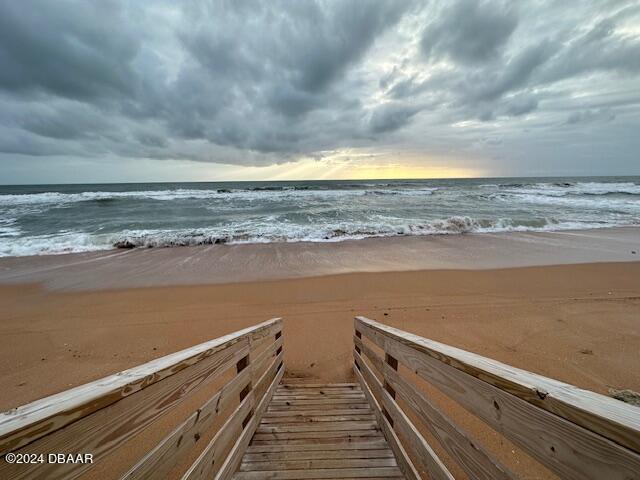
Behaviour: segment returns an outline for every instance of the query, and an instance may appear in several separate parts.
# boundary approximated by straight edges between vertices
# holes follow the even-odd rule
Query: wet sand
[[[602,262],[640,261],[640,227],[556,232],[520,232],[489,234],[437,235],[418,237],[394,237],[327,243],[281,243],[122,250],[43,256],[0,258],[0,284],[40,283],[48,289],[62,290],[113,289],[135,287],[191,285],[296,278],[357,272],[378,272],[432,269],[480,269]]]
[[[237,268],[223,275],[231,258],[241,255],[239,247],[228,247],[224,255],[214,248],[193,250],[200,258],[214,251],[219,264],[195,267],[190,284],[180,281],[189,271],[176,270],[177,258],[186,260],[189,248],[1,260],[0,284],[0,410],[13,407],[280,315],[284,320],[286,376],[325,382],[353,381],[351,370],[353,315],[363,315],[408,331],[484,355],[515,366],[606,394],[609,388],[640,390],[640,301],[640,261],[488,269],[487,249],[495,250],[491,260],[498,263],[536,262],[538,251],[546,249],[549,259],[563,256],[568,264],[600,246],[600,257],[619,256],[632,261],[638,238],[625,229],[622,236],[615,232],[579,235],[575,246],[549,247],[549,242],[564,243],[568,237],[553,235],[527,243],[526,236],[492,247],[470,248],[471,242],[491,243],[480,236],[450,237],[399,247],[399,260],[416,248],[412,270],[389,259],[388,271],[316,274],[325,268],[313,246],[295,245],[287,255],[269,260],[272,270],[265,266],[267,253],[260,252]],[[524,478],[548,478],[528,457],[443,399],[442,406],[510,467],[525,474]],[[385,261],[375,241],[336,249],[335,263],[330,255],[324,260],[340,269],[351,262],[373,270]],[[442,253],[450,250],[457,241],[459,258],[472,261],[469,269],[415,269],[424,263],[453,261]],[[126,461],[115,458],[100,473],[105,479],[127,467]],[[274,272],[281,271],[298,256],[302,267],[288,272],[291,278],[280,279]],[[155,285],[137,288],[110,288],[116,280],[108,275],[117,273],[119,284],[128,286],[146,282]],[[138,276],[122,276],[127,269],[144,269]],[[168,416],[166,429],[173,428],[181,419]],[[396,248],[402,238],[387,241],[385,249]],[[265,250],[275,256],[289,245]],[[245,255],[259,250],[247,245]],[[163,268],[162,258],[174,258]],[[466,241],[467,251],[458,247]],[[195,259],[184,263],[196,266]]]

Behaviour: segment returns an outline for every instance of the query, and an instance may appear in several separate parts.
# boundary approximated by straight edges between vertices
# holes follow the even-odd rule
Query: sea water
[[[327,242],[388,236],[482,233],[512,231],[547,231],[640,225],[640,177],[508,178],[484,179],[250,182],[172,183],[0,186],[0,256],[20,256],[123,248],[277,242]]]

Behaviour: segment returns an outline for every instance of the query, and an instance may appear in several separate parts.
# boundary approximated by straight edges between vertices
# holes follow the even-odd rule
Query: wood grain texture
[[[296,414],[285,417],[275,417],[271,416],[262,418],[262,425],[286,425],[307,424],[327,422],[350,421],[371,420],[371,421],[375,420],[375,416],[372,414],[366,413],[368,414],[336,415],[304,415]],[[331,413],[330,409],[327,413]]]
[[[250,380],[250,370],[245,370],[236,376],[199,409],[161,441],[128,472],[121,479],[130,480],[165,478],[174,466],[179,463],[198,442],[205,432],[209,429],[221,412],[225,412],[229,405],[236,401],[239,394],[248,384]]]
[[[273,358],[278,355],[278,349],[283,347],[284,338],[281,336],[274,341],[262,351],[256,354],[252,353],[253,357],[251,361],[252,379],[254,382],[259,379],[270,364]]]
[[[360,478],[380,478],[397,477],[401,476],[401,472],[398,467],[382,467],[380,468],[344,468],[297,470],[266,471],[256,472],[239,472],[232,478],[240,480],[249,480],[270,479],[277,480],[306,479],[337,479]]]
[[[523,370],[450,346],[393,328],[363,317],[356,317],[356,323],[362,333],[378,332],[423,354],[492,385],[527,402],[601,435],[640,454],[640,414],[637,408],[611,398]]]
[[[353,459],[380,458],[395,458],[393,452],[388,449],[356,449],[350,450],[338,449],[340,450],[292,451],[267,452],[259,453],[245,453],[243,459],[243,463],[287,460],[302,460],[325,459],[342,459],[346,458]]]
[[[385,415],[383,415],[381,407],[371,391],[357,365],[354,362],[353,370],[373,410],[385,437],[387,440],[401,470],[407,480],[419,480],[420,476],[415,466],[411,460]]]
[[[55,431],[20,449],[19,453],[36,453],[49,452],[72,453],[84,452],[93,454],[94,462],[97,462],[155,420],[169,411],[197,389],[206,384],[210,383],[228,369],[233,367],[237,361],[248,353],[249,349],[246,340],[226,347],[196,364],[119,401],[78,420],[73,423]],[[0,462],[0,478],[15,479],[70,479],[76,477],[96,464],[63,463],[18,465]]]
[[[261,338],[282,327],[282,319],[273,319],[255,326],[206,342],[81,386],[59,393],[0,414],[0,455],[15,450],[99,410],[123,399],[204,360],[212,355],[238,342]]]
[[[241,462],[243,456],[261,419],[269,404],[274,393],[284,374],[283,364],[279,364],[277,373],[259,403],[250,421],[245,427],[242,433],[234,445],[221,468],[214,478],[214,480],[226,480],[231,479]]]
[[[358,450],[381,449],[389,448],[384,438],[380,438],[368,441],[356,442],[347,443],[337,442],[310,443],[308,442],[301,444],[257,444],[252,443],[247,449],[247,453],[282,452],[297,452],[342,450]]]
[[[354,356],[356,365],[374,396],[380,405],[384,406],[389,415],[393,420],[393,428],[405,438],[406,442],[403,446],[414,454],[412,458],[415,458],[425,472],[429,473],[429,477],[438,480],[453,480],[453,477],[444,464],[433,450],[429,444],[415,427],[397,404],[395,400],[383,386],[383,385],[375,376],[368,365],[363,360],[358,352],[354,350]]]
[[[312,415],[304,415],[304,410],[286,411],[278,410],[282,405],[275,405],[277,397],[309,398],[324,397],[324,390],[333,390],[332,400],[342,400],[348,403],[366,398],[357,384],[338,393],[339,387],[311,387],[297,386],[294,393],[283,384],[277,389],[253,437],[234,478],[244,478],[246,474],[253,478],[327,478],[402,478],[402,472],[398,469],[396,459],[382,435],[369,404],[364,402],[363,408],[353,410],[356,415],[317,415],[321,412],[341,412],[345,410],[311,410]]]
[[[304,459],[270,460],[258,462],[243,462],[240,467],[239,472],[248,471],[290,470],[317,469],[357,468],[396,467],[396,462],[394,457],[385,457],[383,458],[372,458],[360,459],[348,458],[328,459],[324,458],[320,459]]]
[[[200,455],[183,476],[181,480],[197,480],[210,478],[218,472],[226,458],[225,454],[229,448],[243,432],[242,423],[245,418],[250,414],[255,405],[255,399],[254,395],[250,393],[243,400],[208,444]]]
[[[419,376],[438,388],[469,411],[477,416],[563,478],[579,480],[588,479],[640,479],[640,455],[600,435],[567,420],[479,378],[386,335],[383,331],[374,330],[361,322],[357,325],[361,332],[379,346],[388,351]]]
[[[515,475],[494,459],[467,434],[459,428],[420,392],[394,369],[385,364],[379,356],[370,348],[362,343],[360,338],[354,336],[354,343],[359,346],[361,353],[377,368],[382,368],[382,373],[386,381],[416,414],[438,442],[466,472],[471,478],[482,480],[501,480],[516,479]]]
[[[223,467],[228,456],[221,456],[244,435],[246,435],[247,428],[251,428],[251,422],[243,427],[242,421],[253,411],[252,422],[261,406],[264,405],[265,398],[257,396],[255,390],[251,390],[231,416],[220,429],[216,435],[205,448],[197,459],[183,476],[183,480],[192,480],[210,478],[218,473]],[[281,352],[272,362],[270,366],[264,373],[260,381],[273,383],[282,376],[281,362],[283,353]],[[242,371],[250,372],[249,368]],[[259,406],[254,412],[255,405]],[[255,428],[250,432],[253,435]]]

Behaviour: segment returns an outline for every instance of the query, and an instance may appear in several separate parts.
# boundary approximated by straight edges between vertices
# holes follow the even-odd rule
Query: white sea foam
[[[16,237],[20,235],[21,229],[16,225],[17,221],[17,218],[0,218],[0,237]]]
[[[113,247],[106,239],[89,235],[84,233],[74,233],[70,232],[61,234],[32,236],[16,238],[4,238],[0,237],[0,257],[7,256],[24,256],[50,254],[58,254],[83,252],[113,249]]]
[[[280,185],[207,189],[181,187],[172,189],[62,193],[53,192],[0,195],[0,256],[14,256],[88,251],[114,248],[153,247],[281,242],[332,242],[373,237],[479,233],[518,231],[546,231],[640,225],[640,184],[631,182],[558,182],[502,183],[496,181],[485,184],[406,182],[374,182],[346,184]]]

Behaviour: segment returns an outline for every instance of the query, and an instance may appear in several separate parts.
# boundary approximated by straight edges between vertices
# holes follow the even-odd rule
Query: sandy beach
[[[189,1],[185,2],[69,2],[0,2],[0,285],[0,480],[357,480],[559,480],[640,480],[640,29],[640,2],[411,0],[272,2]]]
[[[277,250],[301,255],[301,268],[290,270],[290,278],[279,278],[287,266],[286,260],[263,269],[259,262],[228,275],[222,274],[234,257],[267,258],[258,246],[240,246],[210,251],[227,260],[210,269],[195,269],[189,285],[179,280],[186,272],[173,269],[180,258],[207,253],[183,248],[127,251],[126,269],[143,269],[142,262],[157,262],[144,276],[127,276],[122,263],[123,252],[10,259],[1,259],[0,316],[0,407],[4,410],[277,316],[284,318],[286,377],[331,382],[351,381],[353,315],[363,315],[396,327],[607,395],[609,388],[640,390],[640,372],[634,367],[640,359],[640,261],[604,262],[615,254],[632,260],[637,231],[623,230],[571,236],[567,246],[566,265],[516,266],[536,262],[536,235],[529,234],[529,241],[502,239],[510,248],[498,249],[492,236],[437,238],[420,244],[422,254],[409,270],[406,262],[417,240],[387,239],[386,267],[377,272],[326,273],[321,269],[330,264],[342,269],[340,257],[362,262],[364,269],[378,267],[383,241],[360,242],[359,257],[346,255],[354,244],[332,244],[336,259],[323,252],[303,255],[301,249],[314,252],[314,245],[280,245]],[[515,469],[529,463],[525,455],[512,450],[485,426],[459,415],[465,425],[496,449],[496,454]],[[602,263],[575,263],[580,254],[599,241]],[[479,258],[464,270],[451,263],[452,251],[456,247],[463,258]],[[491,259],[485,254],[492,248],[495,261],[507,263],[512,268],[486,268]],[[541,247],[570,237],[541,234]],[[428,262],[448,265],[447,269],[419,268]],[[77,278],[94,278],[95,283],[81,286]],[[549,255],[555,262],[562,253],[562,245]],[[161,258],[171,258],[163,277]],[[304,270],[305,263],[319,265],[319,271]],[[112,288],[116,274],[122,288]],[[375,258],[367,268],[365,258]]]

